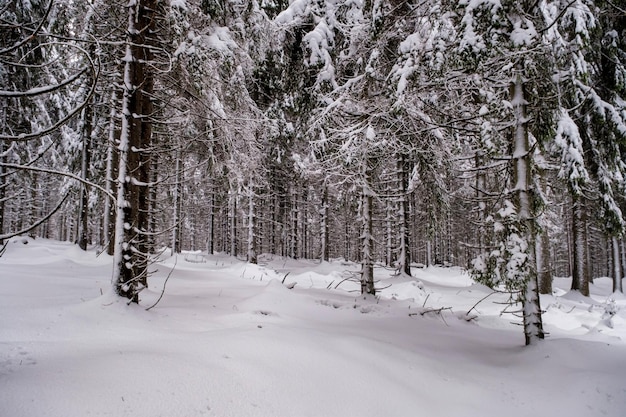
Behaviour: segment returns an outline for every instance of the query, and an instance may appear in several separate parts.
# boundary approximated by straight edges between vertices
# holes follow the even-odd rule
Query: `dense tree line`
[[[0,0],[0,92],[2,127],[0,139],[0,242],[22,233],[77,242],[83,250],[91,243],[114,256],[114,289],[136,303],[148,282],[150,258],[161,251],[204,250],[225,252],[257,263],[261,253],[325,261],[335,257],[362,263],[361,292],[375,295],[374,267],[386,267],[398,274],[411,274],[411,266],[440,264],[465,266],[480,283],[511,292],[513,301],[521,301],[527,343],[543,337],[539,292],[550,293],[552,276],[572,276],[572,288],[587,296],[594,277],[612,276],[615,291],[620,291],[626,264],[623,211],[626,207],[626,10],[619,2],[600,0],[487,1],[329,0],[134,0],[130,1]]]

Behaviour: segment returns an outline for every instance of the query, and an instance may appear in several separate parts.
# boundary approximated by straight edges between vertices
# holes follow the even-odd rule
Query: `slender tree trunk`
[[[81,178],[86,181],[88,178],[88,172],[90,161],[90,156],[91,138],[93,127],[93,112],[92,105],[88,104],[83,110],[82,148],[81,151]],[[86,184],[82,182],[81,187],[81,194],[79,211],[80,215],[78,239],[78,246],[83,250],[87,250],[88,240],[89,201],[89,190]]]
[[[158,158],[154,158],[152,162],[149,176],[151,184],[149,190],[149,227],[148,231],[150,232],[146,239],[149,253],[155,253],[157,249],[157,242],[155,233],[158,229],[156,212],[158,212],[158,191],[157,187],[158,181],[158,171],[159,167],[158,162]],[[155,144],[152,148],[156,148]]]
[[[385,236],[386,237],[385,254],[386,265],[389,267],[393,267],[395,262],[394,255],[394,225],[393,223],[395,210],[394,203],[393,199],[388,198],[386,201],[386,217],[385,221],[386,225]],[[387,190],[390,192],[392,190]]]
[[[410,241],[409,215],[408,198],[408,175],[409,165],[405,155],[397,154],[397,187],[399,207],[398,208],[400,232],[400,244],[398,262],[398,269],[401,274],[411,276],[411,271],[410,266],[411,262]]]
[[[237,256],[237,191],[234,187],[234,184],[231,184],[229,195],[230,215],[230,256]]]
[[[117,97],[119,92],[113,91],[111,97],[110,106],[111,106],[109,118],[109,127],[108,134],[105,179],[105,188],[109,193],[113,194],[115,183],[114,178],[117,171],[116,166],[119,164],[117,156],[116,145],[119,140],[120,132],[116,125],[116,112],[115,108],[117,104]],[[115,217],[114,202],[111,198],[105,197],[104,216],[104,221],[103,230],[104,228],[106,251],[108,255],[113,255],[114,251],[115,227]]]
[[[7,176],[7,171],[4,166],[0,165],[0,236],[4,234],[5,213],[6,193],[8,185]],[[6,163],[6,156],[7,148],[4,141],[0,140],[0,163]],[[4,244],[3,240],[0,238],[0,245]],[[2,126],[7,126],[4,122]],[[4,116],[4,110],[3,112],[3,118]]]
[[[255,214],[254,187],[252,181],[248,185],[248,242],[247,261],[253,264],[257,264],[257,251],[256,246],[257,246],[255,230],[255,222],[256,212]]]
[[[587,262],[587,248],[585,236],[585,229],[586,217],[583,196],[574,196],[572,207],[572,290],[580,291],[582,295],[589,296],[589,280]]]
[[[207,254],[214,254],[215,228],[215,188],[212,180],[209,187],[210,192],[209,199],[208,229],[207,246]]]
[[[372,217],[373,209],[373,193],[371,189],[371,172],[369,166],[369,160],[364,163],[364,174],[363,178],[364,184],[362,190],[362,209],[361,213],[362,221],[362,234],[361,238],[362,242],[362,261],[361,293],[375,295],[376,292],[374,284],[373,267],[373,221]]]
[[[322,194],[322,206],[320,211],[321,219],[321,260],[324,261],[329,261],[329,226],[328,215],[329,211],[328,192],[328,188],[324,183]]]
[[[617,237],[613,236],[611,239],[612,244],[613,262],[613,292],[623,292],[622,281],[622,272],[620,256],[620,246],[619,241]]]
[[[172,255],[176,253],[181,253],[182,247],[181,243],[182,213],[182,160],[181,151],[178,147],[176,151],[175,160],[175,180],[173,196],[174,218],[174,222],[172,232],[172,243],[171,245]]]
[[[620,240],[622,251],[622,278],[623,280],[626,275],[626,241],[623,236]],[[624,292],[623,289],[622,287],[622,292]]]
[[[514,187],[519,219],[524,237],[528,245],[526,253],[528,266],[524,267],[526,275],[522,298],[523,321],[526,345],[532,344],[536,341],[544,338],[535,257],[535,215],[531,199],[532,176],[531,172],[532,156],[528,136],[525,92],[522,78],[523,68],[518,68],[518,73],[511,87],[511,100],[515,114],[514,149],[513,153]]]
[[[550,257],[549,236],[546,229],[537,235],[536,242],[536,257],[537,269],[539,284],[539,292],[542,294],[552,294],[552,281],[553,281]]]
[[[300,212],[300,208],[298,204],[298,195],[295,184],[291,189],[291,210],[290,243],[290,257],[294,259],[298,259],[298,252],[299,248],[298,243],[298,220]]]

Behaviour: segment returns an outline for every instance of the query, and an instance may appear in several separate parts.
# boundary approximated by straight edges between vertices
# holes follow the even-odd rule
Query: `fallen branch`
[[[452,307],[442,307],[437,309],[429,308],[422,310],[424,311],[414,313],[410,313],[407,315],[411,316],[415,316],[418,315],[423,316],[426,314],[430,313],[441,314],[443,310],[448,310],[452,311]]]
[[[166,278],[164,282],[162,291],[159,297],[155,303],[149,307],[144,310],[148,311],[154,307],[159,303],[162,298],[164,294],[167,282],[175,269],[175,268],[177,264],[177,257],[176,255],[174,264],[172,268]]]

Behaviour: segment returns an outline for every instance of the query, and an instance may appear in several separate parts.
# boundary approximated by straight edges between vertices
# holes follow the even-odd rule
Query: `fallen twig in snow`
[[[177,259],[178,257],[176,255],[174,264],[172,268],[166,278],[164,282],[162,291],[159,297],[155,303],[149,307],[144,310],[148,311],[154,307],[159,303],[163,296],[165,291],[166,285],[177,264]]]

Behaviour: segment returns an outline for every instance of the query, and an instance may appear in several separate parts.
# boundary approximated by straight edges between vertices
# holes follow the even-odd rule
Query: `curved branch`
[[[18,170],[25,170],[45,173],[67,177],[78,181],[85,185],[93,187],[104,193],[108,197],[113,201],[116,201],[116,197],[110,192],[101,186],[92,182],[85,180],[78,176],[74,174],[50,169],[9,163],[4,163],[0,162],[0,166],[3,167],[10,168]]]
[[[17,49],[28,42],[33,39],[36,34],[41,30],[52,8],[54,1],[50,0],[50,2],[48,6],[37,27],[36,27],[31,35],[26,37],[11,47],[1,50],[0,51],[0,55],[7,54]]]
[[[31,97],[49,93],[64,87],[72,83],[82,76],[88,69],[88,67],[85,67],[76,74],[70,77],[58,84],[41,87],[32,88],[26,91],[6,91],[0,90],[0,97]]]
[[[96,91],[98,77],[99,79],[100,69],[99,61],[96,63],[86,50],[76,45],[72,45],[68,44],[68,46],[75,48],[82,52],[89,63],[89,66],[93,75],[91,87],[84,101],[80,104],[64,117],[52,125],[44,129],[37,132],[28,133],[24,133],[17,135],[0,135],[0,140],[20,142],[32,140],[51,133],[67,123],[71,119],[81,111],[90,102]],[[86,70],[85,68],[80,74],[82,75]]]
[[[59,210],[68,197],[70,193],[66,193],[66,194],[56,206],[44,217],[40,219],[31,225],[19,231],[2,235],[0,235],[0,241],[14,237],[28,232],[34,229],[46,221],[54,214]]]

